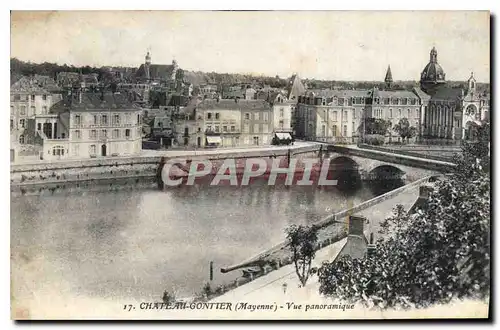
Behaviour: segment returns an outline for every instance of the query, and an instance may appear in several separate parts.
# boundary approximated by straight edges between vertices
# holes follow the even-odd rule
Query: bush
[[[376,135],[366,135],[365,138],[365,143],[371,145],[376,145],[374,146],[383,145],[385,142],[385,137],[386,136],[374,134]]]
[[[320,287],[320,293],[333,296],[346,301],[363,303],[370,307],[376,306],[380,308],[421,308],[437,303],[448,303],[455,298],[487,299],[490,294],[490,202],[489,151],[482,140],[479,144],[469,147],[464,146],[462,158],[457,171],[446,180],[435,182],[435,190],[430,196],[424,208],[418,209],[416,213],[409,215],[400,207],[396,208],[394,216],[383,224],[383,230],[388,236],[378,241],[376,249],[372,254],[361,259],[352,259],[347,255],[332,263],[324,263],[318,272]]]

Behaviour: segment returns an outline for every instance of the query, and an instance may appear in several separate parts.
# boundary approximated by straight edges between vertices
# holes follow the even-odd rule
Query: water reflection
[[[289,188],[281,184],[269,187],[264,179],[246,187],[197,185],[168,188],[164,191],[149,189],[110,192],[70,194],[55,194],[51,196],[19,196],[11,200],[11,242],[13,254],[24,253],[32,257],[41,257],[52,272],[50,279],[59,278],[70,283],[72,292],[79,295],[144,299],[159,299],[164,289],[175,290],[179,296],[189,296],[198,291],[209,277],[209,262],[214,260],[215,270],[214,286],[239,277],[239,272],[221,274],[218,268],[242,261],[284,239],[284,229],[290,224],[310,223],[321,219],[327,215],[355,205],[373,197],[374,192],[364,185],[356,185],[347,193],[336,187],[294,186]],[[343,181],[348,188],[348,183],[358,183],[348,178]],[[46,281],[41,274],[40,281]]]

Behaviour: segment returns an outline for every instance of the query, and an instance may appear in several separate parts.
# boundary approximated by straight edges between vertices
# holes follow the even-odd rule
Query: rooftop
[[[201,110],[217,110],[221,109],[236,110],[271,110],[270,104],[264,100],[243,100],[245,99],[235,100],[221,99],[219,100],[207,99],[198,104],[197,108]]]
[[[133,102],[133,98],[131,94],[127,93],[97,92],[81,92],[81,97],[78,92],[74,92],[65,97],[51,108],[51,112],[59,112],[68,110],[87,111],[97,111],[101,110],[112,111],[130,111],[139,109]]]

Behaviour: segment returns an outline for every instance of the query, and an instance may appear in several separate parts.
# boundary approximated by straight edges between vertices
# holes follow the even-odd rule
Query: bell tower
[[[469,79],[468,80],[468,92],[471,93],[475,93],[476,87],[476,81],[474,77],[474,73],[472,72],[471,71],[471,75]]]
[[[393,86],[393,81],[391,69],[389,64],[387,70],[384,81],[387,89],[391,89]]]
[[[145,57],[145,67],[144,65],[146,78],[148,80],[150,80],[150,73],[151,57],[149,49],[148,49],[147,53]]]

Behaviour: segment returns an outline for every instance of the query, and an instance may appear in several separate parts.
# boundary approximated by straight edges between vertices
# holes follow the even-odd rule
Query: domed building
[[[430,53],[430,60],[421,73],[420,88],[415,88],[415,92],[419,95],[422,105],[422,115],[420,131],[424,139],[443,139],[454,140],[469,139],[473,138],[475,128],[484,122],[489,120],[489,95],[478,91],[476,81],[472,73],[467,82],[467,86],[457,87],[452,87],[447,85],[445,79],[445,73],[442,67],[437,63],[437,51],[434,46]]]
[[[430,53],[430,58],[429,62],[425,67],[421,74],[420,84],[422,89],[427,93],[431,94],[437,87],[445,83],[445,74],[443,68],[438,64],[437,59],[437,51],[434,46]]]

